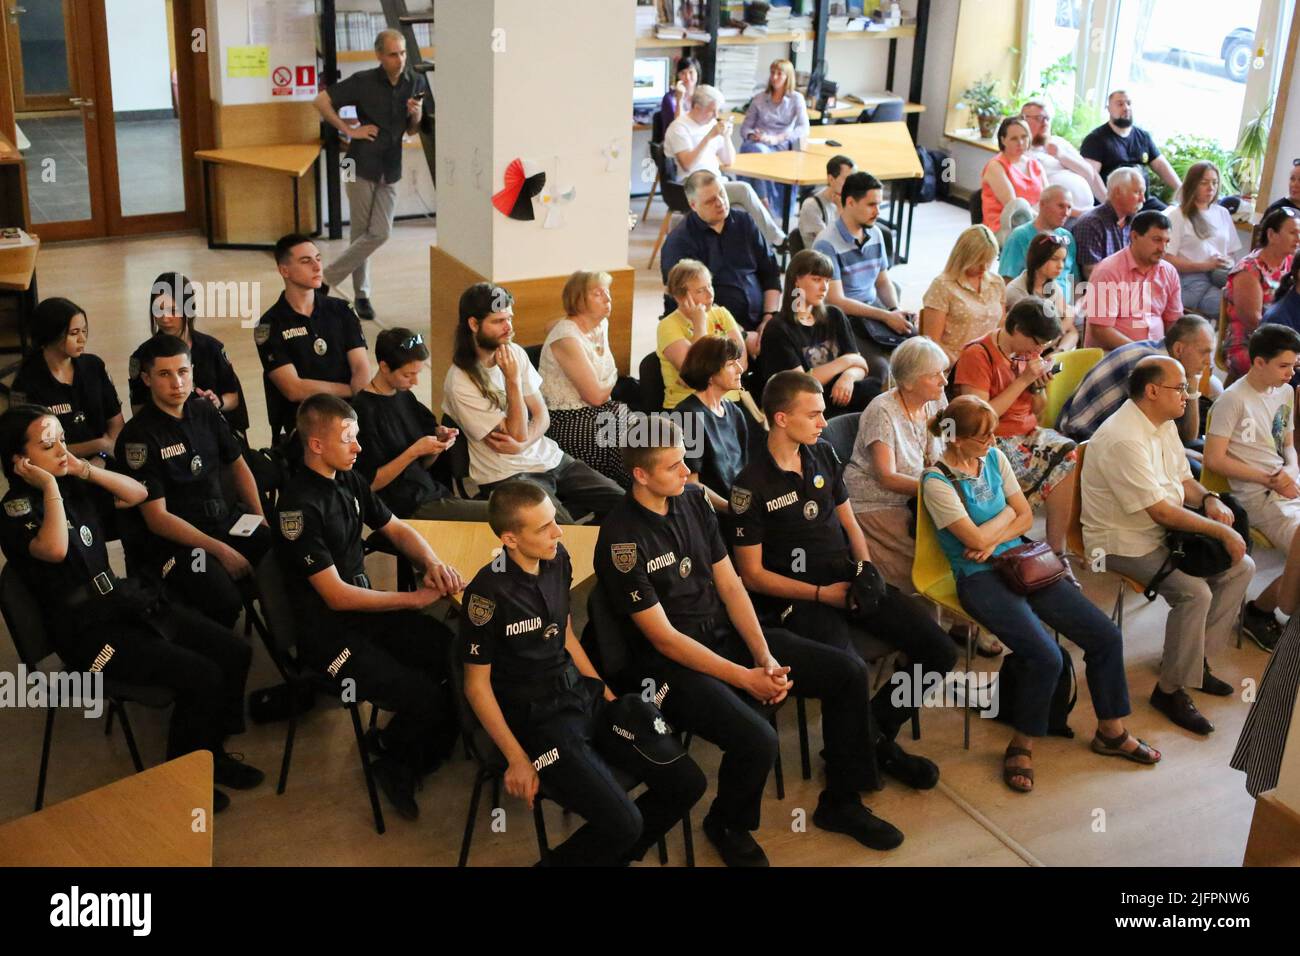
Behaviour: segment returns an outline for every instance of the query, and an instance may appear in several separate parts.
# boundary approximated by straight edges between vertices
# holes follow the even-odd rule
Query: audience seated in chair
[[[1041,193],[1048,184],[1042,167],[1030,152],[1031,133],[1027,122],[1018,116],[1003,118],[995,135],[999,151],[984,167],[981,175],[982,207],[982,223],[992,230],[1001,245],[1005,242],[1013,230],[1036,218]]]
[[[1036,218],[1014,230],[1003,244],[998,261],[998,272],[1006,280],[1013,280],[1024,271],[1030,242],[1038,235],[1056,235],[1064,240],[1065,255],[1064,266],[1059,280],[1066,302],[1074,302],[1074,286],[1078,278],[1073,236],[1064,226],[1069,211],[1068,196],[1063,186],[1048,186],[1042,193]]]
[[[1170,220],[1161,212],[1146,210],[1133,217],[1128,247],[1103,260],[1092,272],[1086,300],[1079,302],[1086,319],[1085,345],[1110,351],[1133,342],[1162,337],[1165,330],[1184,313],[1178,272],[1165,258],[1170,239]]]
[[[1226,341],[1223,346],[1227,359],[1229,384],[1250,368],[1247,344],[1250,335],[1260,323],[1264,312],[1273,302],[1283,279],[1291,269],[1294,257],[1300,248],[1300,212],[1284,205],[1265,216],[1258,226],[1255,247],[1230,270],[1224,292],[1223,300],[1228,322]]]
[[[808,138],[810,128],[804,97],[797,89],[794,66],[789,59],[777,59],[771,63],[766,88],[751,100],[739,131],[741,153],[785,151],[799,148],[800,143]],[[781,199],[788,188],[793,202],[793,188],[769,180],[745,178],[771,213],[779,215]]]
[[[1031,135],[1030,153],[1043,168],[1048,184],[1060,186],[1066,190],[1068,201],[1071,207],[1070,219],[1081,215],[1106,198],[1104,180],[1071,143],[1063,137],[1051,134],[1051,111],[1045,101],[1035,98],[1024,101],[1019,115],[1028,124]]]
[[[799,210],[798,229],[806,248],[812,248],[816,240],[827,227],[833,225],[839,219],[842,209],[842,190],[846,179],[857,169],[851,158],[838,153],[827,161],[827,184],[804,198]]]
[[[715,303],[712,275],[708,267],[693,258],[678,261],[666,278],[667,290],[677,307],[659,321],[656,334],[657,347],[664,384],[663,408],[671,410],[692,392],[692,388],[681,380],[680,370],[691,344],[707,336],[719,336],[733,339],[745,350],[746,336],[728,309],[720,303]],[[726,395],[730,401],[739,401],[741,393],[737,390]],[[740,357],[742,370],[748,366],[746,355]]]
[[[1080,146],[1081,155],[1107,182],[1114,169],[1127,166],[1140,168],[1146,166],[1161,179],[1172,192],[1177,193],[1182,183],[1167,158],[1163,156],[1148,131],[1133,124],[1132,99],[1126,90],[1114,90],[1107,97],[1108,121],[1097,127],[1085,136]],[[1164,203],[1152,196],[1144,199],[1143,209],[1161,211],[1166,208]],[[1144,175],[1143,194],[1147,192]]]
[[[1078,346],[1079,336],[1074,310],[1067,298],[1064,287],[1069,281],[1066,275],[1069,248],[1071,243],[1070,236],[1051,232],[1035,235],[1029,245],[1026,260],[1026,269],[1006,286],[1006,305],[1009,309],[1028,296],[1040,297],[1055,313],[1061,323],[1063,333],[1056,345],[1056,351],[1068,351]]]
[[[1102,261],[1128,246],[1131,220],[1143,205],[1145,182],[1140,170],[1132,167],[1121,167],[1111,173],[1107,180],[1106,200],[1075,221],[1071,228],[1075,246],[1075,259],[1080,277],[1084,280],[1090,280],[1093,269]]]
[[[1218,201],[1221,181],[1220,171],[1212,162],[1202,161],[1190,165],[1175,204],[1167,210],[1171,228],[1171,239],[1166,258],[1179,272],[1184,308],[1214,321],[1219,315],[1223,288],[1236,251],[1241,248],[1241,241],[1231,215]]]
[[[748,417],[738,403],[727,399],[727,395],[740,389],[743,349],[733,338],[706,335],[690,346],[680,372],[682,381],[694,391],[679,403],[674,410],[687,440],[686,466],[690,469],[689,481],[701,485],[715,512],[728,513],[731,488],[736,476],[746,463],[750,446]],[[686,421],[686,416],[694,416],[693,426]]]
[[[1005,284],[1003,278],[991,270],[999,252],[996,238],[986,226],[974,225],[964,230],[954,244],[942,273],[932,281],[924,296],[920,324],[921,333],[937,342],[948,356],[950,364],[955,364],[965,346],[1000,327],[1005,311]]]

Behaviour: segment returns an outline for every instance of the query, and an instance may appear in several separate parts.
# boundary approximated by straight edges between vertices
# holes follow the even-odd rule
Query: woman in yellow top
[[[692,259],[682,259],[671,269],[667,278],[667,292],[676,302],[678,308],[659,321],[657,332],[657,350],[665,387],[663,407],[670,410],[692,393],[691,387],[681,380],[679,370],[691,345],[708,334],[733,338],[742,348],[741,364],[743,369],[747,361],[744,332],[728,310],[714,304],[711,272],[703,263]],[[740,391],[732,391],[725,396],[732,401],[740,400]]]

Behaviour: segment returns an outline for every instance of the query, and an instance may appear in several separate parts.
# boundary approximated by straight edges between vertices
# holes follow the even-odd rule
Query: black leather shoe
[[[400,817],[412,821],[418,820],[419,808],[414,797],[415,782],[410,770],[403,764],[390,757],[382,757],[371,764],[371,769],[375,779]]]
[[[1202,735],[1208,735],[1214,731],[1214,725],[1198,711],[1185,689],[1181,688],[1172,694],[1164,693],[1158,685],[1153,690],[1150,700],[1152,706],[1163,713],[1177,725],[1192,732]]]
[[[236,790],[249,790],[261,784],[264,779],[264,773],[255,767],[243,762],[242,754],[234,754],[222,752],[214,755],[214,780],[216,784]]]
[[[907,754],[896,741],[881,739],[877,746],[877,758],[881,771],[910,787],[920,790],[931,789],[937,784],[940,774],[936,764],[921,756]]]
[[[728,828],[722,825],[714,818],[706,816],[703,822],[703,829],[707,837],[718,851],[727,867],[750,868],[768,867],[770,863],[761,847],[747,830]]]
[[[1245,606],[1242,617],[1241,625],[1243,633],[1262,649],[1271,654],[1280,638],[1281,628],[1274,614],[1257,610],[1252,602],[1248,602]]]
[[[1203,680],[1200,690],[1204,693],[1216,696],[1231,696],[1234,692],[1234,686],[1218,678],[1212,674],[1208,664],[1208,660],[1204,660]]]
[[[230,799],[228,795],[219,789],[214,788],[213,795],[213,814],[220,813],[229,807],[230,803]]]
[[[368,298],[358,297],[355,301],[354,309],[359,318],[365,320],[375,320],[376,314]]]
[[[903,833],[891,824],[874,815],[871,810],[863,805],[857,794],[834,796],[827,791],[823,791],[813,818],[814,823],[821,829],[850,835],[867,847],[878,850],[891,850],[900,845],[904,838]]]

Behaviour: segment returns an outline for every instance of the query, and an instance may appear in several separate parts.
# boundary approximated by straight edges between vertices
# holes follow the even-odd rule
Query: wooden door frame
[[[20,112],[63,111],[74,112],[69,107],[67,100],[80,95],[77,72],[73,60],[71,44],[67,44],[68,61],[66,65],[70,89],[66,97],[60,94],[42,94],[32,98],[24,97],[20,102],[14,94],[16,109]],[[23,78],[23,69],[21,53],[21,31],[9,30],[7,52],[11,60],[10,79],[15,87],[21,83]],[[74,0],[61,0],[61,8],[64,20],[65,36],[71,36]],[[21,0],[0,0],[6,19],[12,7],[21,5]]]

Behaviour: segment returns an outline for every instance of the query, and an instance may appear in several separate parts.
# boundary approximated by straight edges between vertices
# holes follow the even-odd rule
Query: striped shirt
[[[1150,355],[1167,355],[1164,339],[1133,342],[1119,347],[1106,354],[1085,376],[1072,396],[1066,401],[1057,418],[1055,429],[1077,441],[1088,440],[1102,423],[1121,407],[1128,398],[1128,383],[1131,372],[1140,360]]]
[[[886,267],[885,251],[883,235],[878,227],[874,226],[864,229],[862,240],[855,239],[846,227],[843,219],[839,218],[832,225],[828,225],[816,239],[813,248],[829,257],[833,268],[833,279],[841,280],[845,296],[870,306],[882,307],[876,292],[876,279]]]
[[[1071,230],[1075,243],[1074,255],[1081,277],[1085,267],[1091,268],[1105,259],[1127,247],[1129,242],[1131,217],[1121,226],[1114,208],[1108,201],[1095,207],[1077,220]]]

